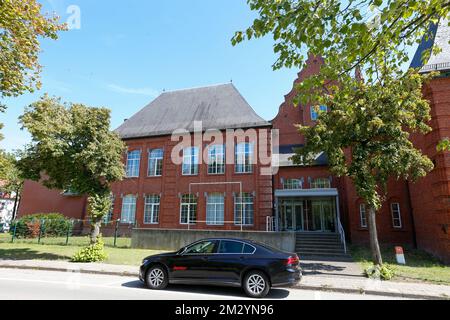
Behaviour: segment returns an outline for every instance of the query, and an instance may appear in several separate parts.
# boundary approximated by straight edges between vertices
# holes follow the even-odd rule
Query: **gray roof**
[[[226,84],[197,88],[180,90],[168,92],[164,92],[153,101],[125,122],[115,130],[123,139],[165,135],[170,135],[175,129],[184,129],[190,132],[194,132],[194,121],[202,121],[202,126],[203,130],[213,129],[244,128],[267,126],[272,124],[259,117],[238,91],[232,83]]]
[[[420,68],[420,72],[441,71],[450,70],[450,28],[448,19],[441,19],[439,23],[430,25],[430,36],[428,39],[424,38],[420,44],[415,54],[411,63],[411,68]],[[436,44],[441,50],[440,54],[432,55],[424,64],[422,60],[422,53],[427,50],[433,47]]]

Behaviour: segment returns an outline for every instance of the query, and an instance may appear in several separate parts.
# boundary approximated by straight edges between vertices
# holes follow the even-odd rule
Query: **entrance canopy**
[[[338,190],[335,188],[330,188],[328,189],[306,189],[284,190],[275,190],[275,197],[337,197],[338,195]]]

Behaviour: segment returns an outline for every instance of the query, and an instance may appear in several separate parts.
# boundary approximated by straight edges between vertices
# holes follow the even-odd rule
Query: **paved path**
[[[137,300],[243,300],[248,299],[239,288],[204,287],[194,286],[170,285],[166,290],[156,291],[146,289],[141,282],[134,277],[92,274],[85,274],[69,272],[11,269],[4,268],[0,270],[0,299],[13,300],[23,299],[30,300],[41,299],[64,300],[69,299],[74,300],[83,299],[94,300],[99,299],[126,300],[130,299]],[[272,290],[267,298],[272,299],[305,300],[357,300],[394,299],[389,297],[353,294],[277,288]]]

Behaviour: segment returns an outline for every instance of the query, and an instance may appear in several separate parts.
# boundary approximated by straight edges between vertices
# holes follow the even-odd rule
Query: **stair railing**
[[[345,232],[340,220],[339,218],[338,220],[338,229],[340,236],[341,242],[343,245],[345,254],[347,254],[346,241],[345,236]]]

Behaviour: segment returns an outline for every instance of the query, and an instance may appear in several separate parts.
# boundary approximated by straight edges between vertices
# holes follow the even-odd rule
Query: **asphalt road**
[[[247,298],[239,288],[231,288],[173,285],[162,291],[154,291],[146,289],[140,281],[132,277],[86,274],[63,272],[11,269],[0,269],[0,300],[34,300],[39,299],[48,300],[76,300],[81,299],[96,300],[242,300]],[[272,290],[267,299],[316,300],[393,299],[389,297],[351,294],[278,288]]]

